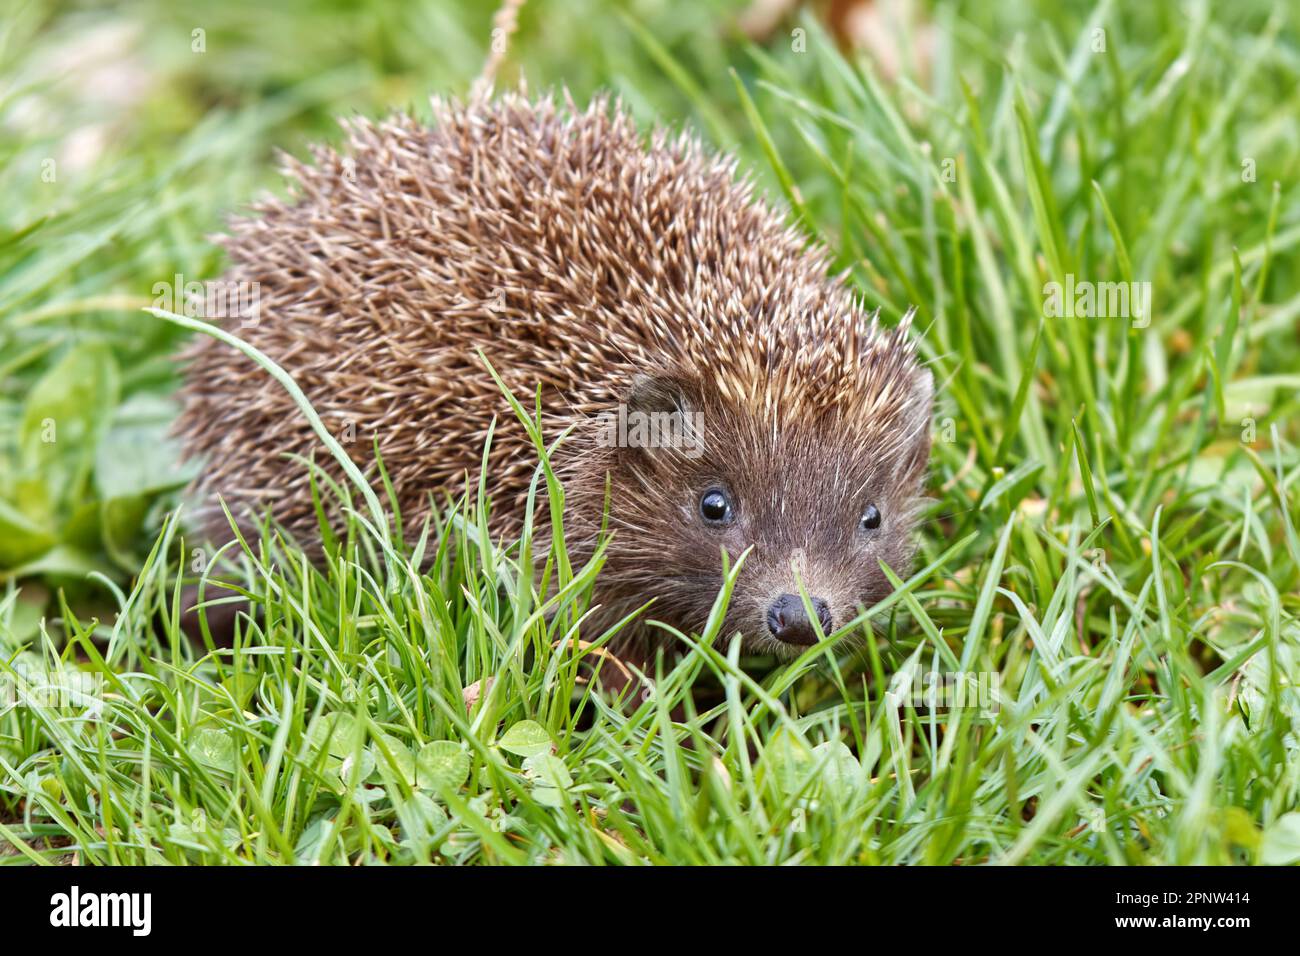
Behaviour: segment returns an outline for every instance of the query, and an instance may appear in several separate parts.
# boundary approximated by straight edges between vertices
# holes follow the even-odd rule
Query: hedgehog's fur
[[[609,527],[615,532],[595,595],[607,624],[655,596],[651,616],[690,631],[701,628],[721,582],[721,548],[735,555],[753,544],[726,622],[757,650],[789,651],[767,633],[767,608],[774,596],[796,591],[794,568],[812,595],[826,595],[836,627],[889,591],[877,559],[905,572],[914,504],[928,456],[931,377],[918,363],[904,327],[886,332],[826,270],[829,262],[736,178],[733,161],[712,155],[690,136],[656,132],[646,143],[625,112],[600,99],[586,109],[509,95],[465,105],[435,101],[431,127],[401,115],[382,123],[349,121],[346,153],[317,149],[313,166],[289,162],[293,196],[264,203],[232,228],[228,279],[260,285],[260,320],[233,330],[286,368],[357,463],[368,466],[376,438],[409,531],[478,469],[491,421],[498,419],[486,476],[500,534],[516,531],[537,455],[477,355],[480,348],[527,408],[540,383],[549,441],[577,423],[556,457],[567,489],[566,536],[581,554],[595,545],[609,479]],[[290,396],[250,360],[204,336],[189,349],[180,425],[188,453],[207,461],[196,489],[213,508],[218,494],[241,515],[265,509],[303,541],[318,533],[307,468],[285,460],[286,452],[313,457],[337,475]],[[704,452],[696,459],[665,449],[604,447],[598,418],[623,403],[640,410],[688,409],[701,415]],[[699,494],[713,484],[728,488],[736,500],[734,523],[719,530],[699,520]],[[885,515],[880,531],[863,533],[857,519],[869,502]]]

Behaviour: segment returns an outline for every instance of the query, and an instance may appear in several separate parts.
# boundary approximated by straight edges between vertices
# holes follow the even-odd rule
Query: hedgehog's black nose
[[[817,639],[813,626],[807,616],[803,602],[799,595],[787,593],[779,596],[769,608],[767,618],[768,627],[773,636],[784,642],[799,645],[813,645]],[[814,596],[810,602],[818,616],[823,634],[829,634],[832,630],[833,619],[827,602]]]

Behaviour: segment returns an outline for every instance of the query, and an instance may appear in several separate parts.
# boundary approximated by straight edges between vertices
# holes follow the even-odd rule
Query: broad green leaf
[[[567,767],[561,759],[549,753],[543,753],[528,758],[524,762],[523,768],[525,772],[534,778],[539,786],[563,789],[572,786],[573,781]]]
[[[821,767],[821,783],[824,791],[839,796],[851,794],[858,783],[861,771],[860,765],[847,746],[839,741],[828,741],[818,745],[812,749],[812,759],[815,766]]]
[[[1292,811],[1278,818],[1264,833],[1260,850],[1260,862],[1265,865],[1288,865],[1300,862],[1300,812]]]
[[[194,736],[191,742],[191,754],[200,762],[212,767],[233,773],[237,764],[238,748],[229,733],[215,728],[201,728]]]
[[[55,542],[54,536],[21,513],[4,502],[0,500],[0,569],[10,569],[30,560],[52,547]]]
[[[450,741],[434,741],[421,748],[416,759],[417,786],[430,790],[455,790],[463,786],[470,773],[471,765],[469,754],[457,743]]]
[[[507,730],[498,742],[498,746],[510,753],[525,757],[534,756],[548,751],[551,746],[551,740],[545,729],[533,720],[525,720],[517,723]]]
[[[376,750],[375,755],[376,765],[383,763],[391,770],[394,765],[405,782],[413,787],[416,783],[416,763],[415,758],[410,749],[399,739],[391,735],[384,734],[379,736],[376,742],[371,746]],[[391,764],[387,763],[387,758],[377,749],[380,742],[387,751],[392,760]]]

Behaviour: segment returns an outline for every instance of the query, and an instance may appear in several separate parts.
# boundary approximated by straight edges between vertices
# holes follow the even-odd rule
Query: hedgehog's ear
[[[646,459],[666,454],[697,458],[703,451],[702,427],[686,382],[674,376],[637,374],[623,396],[618,425],[619,429],[617,444],[627,454]]]
[[[691,407],[687,394],[685,384],[679,379],[670,376],[639,373],[634,376],[630,387],[624,397],[624,403],[628,411],[649,414],[656,413],[689,412]]]

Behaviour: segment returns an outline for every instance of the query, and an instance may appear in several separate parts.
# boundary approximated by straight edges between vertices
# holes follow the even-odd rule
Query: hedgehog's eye
[[[867,505],[861,516],[860,523],[861,530],[873,530],[879,527],[881,523],[882,517],[878,509],[873,505]]]
[[[702,518],[710,524],[720,525],[729,523],[733,516],[733,504],[725,491],[719,488],[711,488],[702,495],[699,504],[699,511]]]

